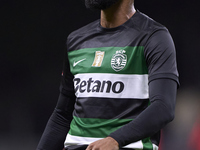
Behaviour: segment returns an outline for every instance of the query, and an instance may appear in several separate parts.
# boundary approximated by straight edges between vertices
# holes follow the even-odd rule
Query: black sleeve
[[[179,85],[178,77],[179,75],[177,70],[176,53],[174,43],[172,38],[170,34],[167,29],[163,29],[161,30],[157,30],[150,34],[149,38],[146,43],[145,48],[144,55],[145,53],[146,62],[148,67],[149,81],[150,82],[155,79],[164,78],[175,80],[178,84]]]
[[[155,32],[150,35],[146,43],[145,50],[145,55],[148,68],[149,76],[149,98],[151,105],[146,109],[135,119],[128,124],[124,126],[116,131],[110,134],[111,138],[112,137],[119,143],[120,147],[124,146],[133,142],[135,142],[154,135],[156,133],[168,123],[173,120],[175,111],[175,105],[177,89],[177,85],[179,85],[178,77],[178,73],[176,63],[176,57],[174,44],[172,39],[170,35],[167,30],[161,30]]]
[[[70,72],[68,59],[67,54],[66,54],[63,72],[63,75],[61,81],[60,89],[60,93],[56,107],[51,116],[47,124],[43,134],[38,145],[37,150],[62,150],[64,146],[64,141],[69,130],[71,121],[72,119],[72,113],[74,109],[75,97],[74,93],[73,80],[73,76]]]
[[[113,137],[119,144],[120,147],[124,146],[133,142],[135,142],[155,134],[169,122],[173,120],[174,116],[175,108],[176,94],[177,88],[177,84],[174,80],[168,79],[157,79],[159,80],[154,80],[150,82],[149,87],[150,91],[149,91],[151,103],[151,105],[146,109],[135,119],[128,124],[124,126],[116,131],[110,134],[109,136]]]

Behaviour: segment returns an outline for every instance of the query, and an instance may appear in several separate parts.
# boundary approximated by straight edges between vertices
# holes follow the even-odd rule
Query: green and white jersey
[[[162,45],[156,44],[150,40],[152,36],[156,36],[158,39],[158,44],[163,35],[168,37],[169,34],[166,28],[139,12],[138,12],[123,25],[116,28],[108,29],[104,28],[99,25],[99,20],[92,23],[72,33],[68,38],[67,46],[68,48],[68,56],[70,71],[73,77],[74,90],[76,97],[75,108],[73,114],[73,119],[70,126],[70,130],[65,141],[65,146],[74,145],[89,144],[95,141],[106,137],[116,130],[132,121],[144,110],[150,105],[149,99],[148,84],[151,80],[158,78],[170,78],[177,80],[178,73],[177,72],[175,63],[171,67],[171,63],[165,64],[162,62],[166,60],[158,60],[157,52],[164,56],[165,50],[163,50]],[[159,133],[156,133],[154,136],[145,138],[139,141],[135,141],[130,144],[125,146],[124,148],[140,149],[149,150],[154,150],[158,149],[159,137]]]

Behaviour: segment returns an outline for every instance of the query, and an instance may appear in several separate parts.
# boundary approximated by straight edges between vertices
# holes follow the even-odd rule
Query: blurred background
[[[39,140],[47,122],[56,104],[59,92],[60,77],[62,70],[62,64],[64,56],[65,42],[69,33],[99,18],[99,12],[89,10],[85,9],[84,0],[37,0],[33,1],[17,0],[1,0],[0,3],[0,95],[0,150],[35,150]],[[137,9],[164,25],[168,28],[174,40],[177,51],[177,60],[181,86],[178,92],[177,99],[176,116],[174,121],[165,127],[162,131],[163,135],[161,141],[161,146],[160,150],[200,150],[200,117],[200,78],[200,58],[199,60],[200,52],[200,28],[199,5],[197,0],[136,0],[135,5]]]

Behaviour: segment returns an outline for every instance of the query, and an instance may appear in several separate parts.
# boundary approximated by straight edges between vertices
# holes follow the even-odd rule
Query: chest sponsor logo
[[[116,54],[114,54],[111,60],[111,66],[113,69],[114,70],[117,72],[123,69],[126,65],[127,59],[127,55],[124,53],[127,51],[123,50],[120,50],[116,51]]]
[[[100,51],[96,51],[94,61],[92,65],[94,67],[101,67],[105,53],[106,52]]]
[[[124,83],[120,81],[113,82],[108,80],[94,80],[91,78],[90,78],[87,80],[82,80],[79,78],[75,78],[74,81],[75,90],[76,94],[78,92],[82,93],[86,92],[88,93],[92,92],[101,93],[110,93],[112,92],[118,94],[116,93],[121,93],[124,89]]]

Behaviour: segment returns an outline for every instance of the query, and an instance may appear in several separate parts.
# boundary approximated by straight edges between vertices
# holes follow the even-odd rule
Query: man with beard
[[[160,130],[168,123],[173,120],[174,116],[175,104],[178,81],[178,73],[176,65],[176,57],[174,45],[171,36],[166,28],[140,12],[135,10],[134,5],[134,0],[85,0],[86,7],[88,8],[101,10],[101,18],[71,33],[67,40],[67,48],[59,97],[57,105],[48,123],[38,146],[37,150],[58,150],[63,148],[63,142],[66,150],[118,150],[124,149],[157,150],[160,138]]]

